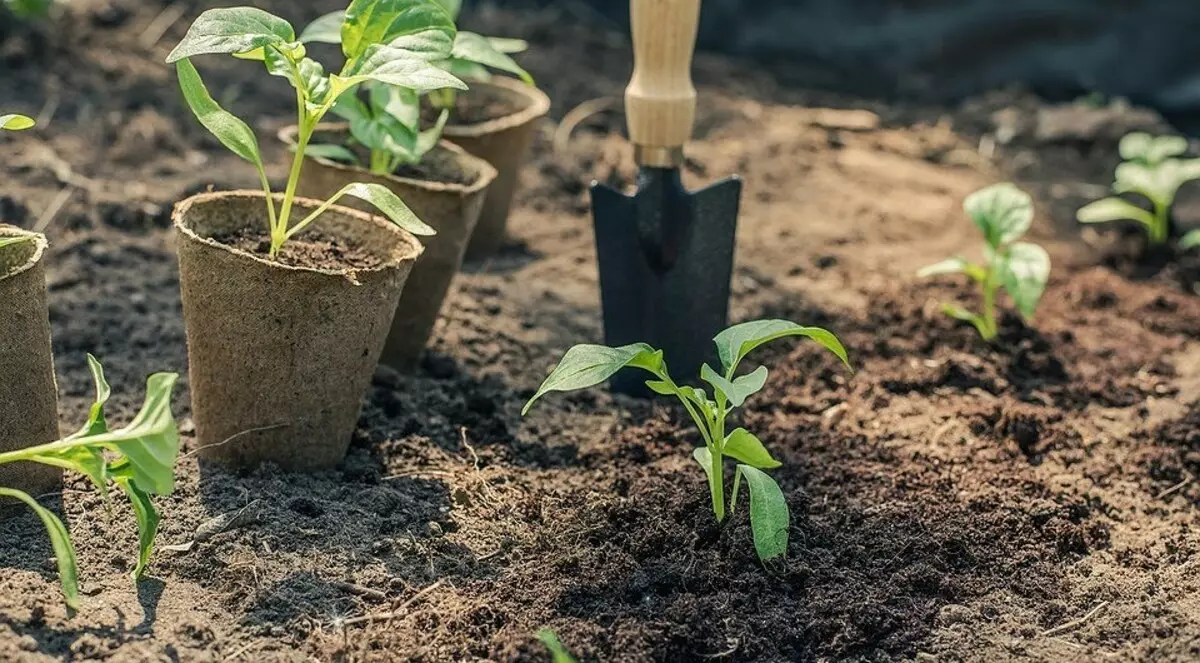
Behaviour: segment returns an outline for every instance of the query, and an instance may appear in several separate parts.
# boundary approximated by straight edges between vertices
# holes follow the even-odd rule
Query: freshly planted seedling
[[[1151,209],[1148,211],[1120,197],[1109,197],[1086,205],[1077,212],[1077,219],[1082,223],[1103,223],[1131,219],[1144,226],[1150,246],[1158,246],[1167,242],[1170,235],[1170,211],[1179,188],[1188,181],[1200,179],[1200,159],[1179,159],[1187,150],[1189,144],[1185,138],[1177,136],[1154,137],[1146,133],[1136,132],[1124,136],[1118,145],[1123,162],[1117,167],[1112,188],[1116,194],[1136,194],[1149,202]]]
[[[141,578],[150,560],[160,518],[151,496],[168,494],[174,491],[174,468],[179,450],[179,439],[176,423],[171,411],[171,394],[178,375],[158,372],[148,378],[146,398],[142,409],[126,427],[110,431],[103,410],[111,392],[100,363],[88,354],[88,363],[94,379],[97,394],[86,424],[75,434],[51,443],[0,453],[0,465],[17,462],[33,462],[75,471],[87,476],[107,501],[109,483],[115,483],[128,497],[137,520],[139,531],[139,554],[132,576],[136,580]],[[57,562],[65,602],[73,610],[79,606],[78,572],[74,548],[67,529],[59,517],[38,503],[34,497],[20,490],[0,487],[0,496],[17,499],[27,505],[39,516],[48,532]]]
[[[704,363],[699,377],[711,386],[712,398],[701,388],[677,385],[670,376],[662,352],[642,343],[613,348],[599,345],[577,345],[570,349],[522,410],[523,416],[539,398],[549,392],[578,390],[601,384],[625,367],[645,370],[655,377],[645,385],[658,394],[677,397],[696,425],[705,445],[694,450],[693,456],[707,476],[714,514],[720,523],[726,516],[724,460],[727,456],[737,461],[729,510],[736,510],[740,485],[744,477],[750,492],[750,517],[755,549],[760,559],[766,562],[786,554],[790,519],[787,503],[778,485],[763,470],[780,466],[756,436],[743,428],[726,431],[727,417],[751,396],[764,388],[768,375],[767,367],[761,367],[745,375],[737,375],[738,366],[751,351],[771,341],[790,336],[808,337],[833,353],[849,367],[846,351],[835,335],[825,329],[801,326],[785,320],[761,320],[739,324],[725,330],[714,338],[723,370],[719,372]]]
[[[296,235],[344,196],[358,197],[373,205],[396,224],[416,235],[434,235],[433,229],[421,222],[399,197],[380,184],[350,183],[297,223],[291,218],[297,185],[309,145],[316,127],[342,96],[369,82],[401,88],[415,94],[446,87],[465,89],[465,84],[437,64],[450,57],[456,33],[452,19],[436,0],[355,0],[333,20],[326,20],[323,29],[332,29],[335,23],[346,62],[338,74],[327,74],[323,66],[307,56],[306,48],[287,21],[259,9],[245,7],[208,10],[196,19],[185,37],[166,59],[175,64],[185,99],[201,123],[231,151],[255,165],[265,192],[270,233],[270,256],[275,258],[284,242]],[[190,58],[204,54],[227,54],[264,63],[269,74],[285,78],[295,88],[299,129],[295,153],[284,194],[277,210],[255,134],[246,123],[220,107],[209,94]]]
[[[998,333],[996,305],[999,291],[1006,291],[1025,320],[1031,319],[1046,287],[1051,265],[1049,256],[1043,248],[1035,244],[1018,241],[1032,224],[1033,208],[1031,197],[1011,183],[1002,183],[985,188],[967,196],[963,209],[985,236],[984,264],[975,264],[956,256],[928,266],[917,272],[920,277],[948,274],[965,274],[979,285],[983,301],[982,311],[978,315],[953,304],[943,304],[943,311],[953,318],[971,323],[986,341],[994,340]]]

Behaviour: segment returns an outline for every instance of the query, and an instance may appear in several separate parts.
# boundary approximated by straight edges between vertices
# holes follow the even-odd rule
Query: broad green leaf
[[[376,116],[383,114],[389,115],[397,120],[415,136],[419,132],[420,120],[420,99],[418,94],[411,89],[379,84],[368,85],[370,103],[372,114]]]
[[[299,40],[303,43],[322,43],[337,44],[341,42],[341,36],[342,26],[345,19],[345,11],[339,10],[324,15],[315,20],[302,30]]]
[[[692,454],[695,461],[700,465],[708,479],[708,483],[711,485],[713,480],[712,471],[712,456],[710,450],[706,447],[698,447],[694,449]]]
[[[1200,246],[1200,230],[1192,230],[1182,237],[1179,243],[1179,248],[1182,250],[1189,250]]]
[[[1138,161],[1151,166],[1158,164],[1169,158],[1181,155],[1187,151],[1188,143],[1186,139],[1180,136],[1168,136],[1154,137],[1142,132],[1133,132],[1123,137],[1119,144],[1119,151],[1122,159],[1129,161]]]
[[[1113,197],[1099,200],[1084,206],[1077,211],[1076,218],[1081,223],[1103,223],[1121,220],[1134,220],[1150,228],[1156,223],[1153,214],[1125,200]]]
[[[462,0],[434,0],[439,3],[451,18],[456,21],[460,13],[462,4]]]
[[[58,516],[38,503],[34,498],[22,491],[0,487],[0,495],[18,499],[30,507],[42,521],[50,538],[56,560],[65,601],[72,610],[77,610],[79,606],[78,572],[75,551],[67,529]]]
[[[401,35],[385,43],[391,49],[397,49],[428,62],[433,62],[447,59],[447,54],[453,47],[453,42],[451,38],[446,32],[439,30],[425,30],[418,33]]]
[[[761,469],[769,469],[778,467],[782,464],[773,458],[758,438],[743,428],[737,428],[728,435],[725,440],[723,453],[753,467]]]
[[[86,358],[96,391],[95,401],[90,408],[87,421],[81,429],[67,439],[75,439],[83,436],[96,435],[107,432],[108,427],[104,412],[104,408],[111,395],[111,388],[105,377],[102,365],[94,356],[89,353]]]
[[[426,224],[394,193],[387,187],[379,184],[369,183],[353,183],[345,187],[337,196],[346,195],[363,200],[371,204],[384,214],[387,218],[401,228],[415,235],[424,236],[431,236],[436,234],[435,230]]]
[[[646,386],[657,394],[670,396],[679,394],[676,386],[669,382],[664,380],[649,380],[645,382]]]
[[[1113,190],[1118,193],[1137,193],[1146,197],[1161,208],[1169,207],[1183,181],[1179,159],[1168,159],[1160,163],[1152,166],[1137,162],[1128,162],[1117,165]]]
[[[342,78],[341,89],[348,89],[356,84],[372,80],[391,85],[408,88],[420,93],[444,88],[467,89],[467,85],[451,74],[432,63],[424,57],[403,49],[377,44],[369,47],[361,58],[357,59]]]
[[[1014,241],[1023,235],[1031,225],[1033,216],[1033,203],[1029,195],[1011,183],[1002,183],[987,187],[968,196],[964,202],[964,210],[984,234],[988,244],[994,248]]]
[[[523,408],[522,415],[527,413],[535,401],[546,393],[577,390],[591,387],[606,381],[624,367],[639,367],[654,372],[662,367],[662,352],[655,350],[645,343],[637,343],[615,348],[600,345],[586,344],[577,345],[569,349],[558,364]]]
[[[370,108],[360,99],[357,94],[346,93],[339,96],[331,108],[331,111],[337,116],[348,121],[359,119],[369,119],[373,116]]]
[[[735,325],[719,333],[714,340],[717,346],[718,354],[727,374],[731,373],[745,356],[761,345],[774,340],[790,336],[802,336],[810,338],[832,352],[848,367],[850,366],[845,349],[835,335],[825,329],[814,327],[804,327],[785,320],[758,320]]]
[[[422,157],[433,149],[441,139],[450,114],[447,109],[443,109],[433,127],[419,133],[415,148],[418,158]]]
[[[148,377],[146,399],[140,411],[128,425],[120,429],[81,440],[93,445],[101,445],[120,454],[128,461],[127,477],[141,490],[158,495],[168,494],[174,490],[174,468],[179,452],[179,437],[176,422],[171,410],[171,394],[178,377],[174,374],[159,373]]]
[[[473,32],[465,32],[459,31],[453,45],[452,58],[464,60],[516,75],[527,84],[532,85],[533,80],[529,73],[521,67],[507,54],[497,50],[489,39]]]
[[[306,147],[305,154],[309,157],[347,163],[356,165],[360,165],[359,159],[355,153],[345,146],[332,144],[311,144]],[[296,148],[293,145],[292,150]]]
[[[526,51],[529,47],[529,43],[522,39],[490,37],[489,40],[493,49],[506,54],[514,54]]]
[[[369,149],[403,156],[406,163],[412,161],[418,137],[394,117],[387,115],[381,115],[370,118],[351,120],[350,131],[354,139]]]
[[[133,480],[131,466],[124,460],[112,467],[116,483],[125,493],[129,499],[137,521],[139,532],[139,552],[138,561],[131,575],[135,581],[141,578],[150,561],[160,520],[160,515],[154,506],[150,495],[139,488]]]
[[[577,660],[561,642],[555,633],[548,629],[541,629],[537,634],[539,639],[551,654],[552,663],[578,663]]]
[[[341,29],[341,41],[346,58],[351,61],[366,55],[370,47],[388,43],[398,38],[428,31],[439,31],[445,35],[447,48],[452,44],[456,30],[452,19],[443,7],[433,0],[352,0],[345,13],[345,19]]]
[[[1120,155],[1123,160],[1128,161],[1143,160],[1146,155],[1150,152],[1150,147],[1154,139],[1150,134],[1143,132],[1132,132],[1122,137],[1119,142],[1118,149]]]
[[[741,407],[748,397],[761,390],[765,384],[768,374],[767,368],[761,366],[751,373],[737,378],[731,381],[720,375],[705,363],[701,369],[700,377],[711,385],[726,398],[733,407]]]
[[[439,63],[440,67],[444,68],[460,80],[478,82],[487,82],[491,80],[492,76],[488,69],[482,65],[470,61],[453,58]]]
[[[272,47],[266,50],[265,64],[269,73],[285,78],[295,88],[303,91],[308,102],[319,106],[324,103],[330,90],[330,83],[322,65],[318,62],[310,58],[294,59]]]
[[[196,55],[221,53],[226,54],[243,53],[267,46],[289,43],[295,40],[294,30],[288,22],[265,11],[250,7],[210,9],[201,14],[191,26],[184,38],[167,57],[167,63],[174,63]]]
[[[917,272],[917,276],[923,278],[937,275],[965,273],[969,264],[966,260],[960,257],[952,257],[922,268]]]
[[[1013,299],[1018,309],[1026,319],[1031,319],[1038,303],[1045,290],[1051,267],[1049,255],[1042,247],[1031,243],[1019,242],[1011,246],[1003,265],[1002,280],[1005,289]]]
[[[221,108],[208,92],[197,70],[189,60],[183,59],[176,63],[180,85],[186,101],[198,120],[225,146],[240,157],[254,164],[260,172],[264,172],[263,165],[256,136],[247,124],[230,113]]]
[[[0,130],[17,131],[29,129],[35,125],[34,119],[18,114],[8,114],[6,115],[0,115]]]
[[[745,477],[751,495],[750,516],[755,548],[759,558],[764,562],[784,556],[787,551],[790,521],[789,509],[785,498],[779,487],[771,477],[759,470],[748,465],[740,465],[739,468]]]

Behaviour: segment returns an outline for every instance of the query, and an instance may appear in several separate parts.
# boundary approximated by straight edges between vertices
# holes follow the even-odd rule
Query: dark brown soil
[[[702,476],[689,456],[697,437],[674,407],[592,391],[547,397],[524,419],[520,407],[568,346],[601,337],[587,181],[629,182],[634,170],[619,113],[597,113],[555,154],[549,128],[538,136],[511,221],[513,241],[488,263],[467,266],[417,374],[377,373],[344,466],[316,475],[287,475],[270,466],[238,475],[184,456],[176,494],[158,501],[165,517],[151,578],[135,588],[126,577],[136,548],[136,526],[120,502],[109,516],[100,497],[78,476],[44,502],[63,513],[76,540],[86,594],[81,614],[68,618],[58,599],[51,551],[38,521],[27,514],[0,524],[0,660],[359,661],[548,660],[533,633],[549,627],[585,661],[1194,661],[1200,659],[1200,450],[1200,302],[1170,268],[1132,273],[1105,263],[1123,247],[1115,233],[1078,230],[1073,211],[1109,185],[1120,130],[1064,141],[1021,129],[1001,142],[999,111],[1031,127],[1053,105],[1007,90],[950,109],[883,103],[779,85],[762,69],[702,54],[694,67],[702,104],[686,177],[692,185],[735,172],[745,177],[732,315],[737,320],[776,316],[831,328],[845,341],[857,372],[849,374],[811,343],[782,342],[753,356],[773,371],[770,383],[739,415],[784,464],[775,473],[794,514],[788,561],[769,571],[755,561],[744,510],[719,527],[712,518]],[[62,32],[76,39],[35,52],[19,33],[0,41],[0,96],[27,113],[56,106],[48,127],[2,139],[0,215],[31,228],[65,189],[73,193],[50,223],[49,282],[64,431],[81,423],[92,395],[83,353],[101,357],[116,391],[110,417],[122,423],[136,410],[146,373],[188,368],[169,215],[173,202],[206,187],[254,188],[254,170],[208,137],[182,105],[162,58],[200,6],[151,47],[133,47],[166,4],[128,2],[123,20],[98,22],[88,0],[71,2]],[[1008,314],[994,345],[939,313],[940,301],[976,302],[971,287],[955,279],[918,280],[917,268],[958,251],[977,257],[981,239],[959,209],[965,194],[1011,177],[1039,201],[1034,234],[1055,260],[1051,284],[1031,326]],[[631,67],[627,41],[561,9],[523,15],[487,11],[473,29],[528,38],[534,46],[522,59],[554,100],[553,119],[588,99],[619,97]],[[247,63],[205,57],[199,64],[212,88],[265,137],[289,123],[288,90]],[[304,24],[330,5],[259,2]],[[193,451],[186,379],[178,400],[186,453]],[[1177,209],[1182,225],[1200,219],[1191,190]],[[288,157],[277,145],[268,151],[273,180],[281,179]],[[1117,119],[1161,127],[1161,119],[1128,109]]]
[[[448,124],[458,126],[468,126],[482,123],[501,118],[521,110],[515,107],[508,98],[489,88],[479,87],[467,92],[462,92],[456,95],[454,108],[451,109]],[[441,111],[426,103],[422,109],[422,118],[427,124],[431,124],[437,120]]]
[[[379,267],[382,263],[378,256],[362,247],[351,246],[342,239],[308,229],[285,243],[274,260],[283,265],[303,268],[334,271],[371,269]],[[269,232],[244,230],[236,234],[213,237],[214,240],[230,247],[264,258],[268,258],[271,243]]]
[[[468,186],[474,184],[479,177],[474,177],[464,169],[456,154],[448,150],[439,149],[435,148],[426,154],[418,164],[401,166],[394,174],[399,177],[425,181]]]

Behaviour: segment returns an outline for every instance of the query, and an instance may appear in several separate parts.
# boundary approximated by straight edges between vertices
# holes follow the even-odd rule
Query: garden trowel
[[[615,346],[644,342],[663,350],[670,371],[679,381],[695,378],[702,363],[715,355],[712,338],[726,326],[741,183],[735,176],[693,193],[684,188],[679,171],[684,161],[683,145],[691,138],[697,99],[690,72],[699,18],[700,0],[631,0],[631,21],[635,60],[634,72],[625,94],[627,126],[639,169],[636,192],[631,196],[599,183],[591,187],[606,345]],[[648,395],[644,376],[628,368],[612,378],[613,390],[636,395]]]

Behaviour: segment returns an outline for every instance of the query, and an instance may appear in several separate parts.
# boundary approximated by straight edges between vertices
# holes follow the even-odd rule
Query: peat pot
[[[488,188],[496,178],[496,172],[487,162],[444,140],[425,156],[419,168],[406,168],[393,175],[376,175],[365,169],[320,158],[309,158],[301,173],[298,189],[299,195],[322,200],[327,199],[348,184],[358,182],[379,184],[387,187],[404,201],[422,221],[435,229],[437,235],[420,238],[426,249],[413,268],[398,305],[380,362],[398,370],[408,371],[415,367],[431,335],[480,215]],[[313,143],[345,144],[348,134],[348,124],[324,124],[317,127]],[[367,202],[348,197],[341,200],[343,204],[371,213],[378,214]],[[288,146],[296,143],[297,127],[281,130],[280,137]]]
[[[520,169],[527,155],[538,120],[549,112],[550,100],[543,92],[516,79],[497,76],[486,82],[469,82],[470,90],[458,93],[459,109],[476,107],[489,112],[490,119],[477,119],[474,112],[465,121],[452,115],[443,136],[468,152],[489,162],[497,171],[497,178],[490,188],[466,256],[467,260],[478,260],[490,257],[502,246],[505,238],[510,207],[519,178]]]
[[[343,459],[358,418],[363,395],[371,379],[407,277],[422,249],[416,238],[384,219],[335,205],[283,247],[284,263],[266,259],[262,250],[267,231],[265,196],[260,192],[223,192],[196,195],[174,207],[184,317],[188,344],[190,387],[200,457],[244,468],[270,461],[289,471],[312,471],[335,466]],[[320,204],[316,200],[296,199],[293,220],[304,218]],[[302,260],[289,258],[289,252],[312,257]]]
[[[43,258],[47,248],[46,238],[40,234],[27,232],[11,226],[0,225],[0,240],[24,236],[27,240],[0,247],[0,453],[56,441],[58,437],[57,391],[53,361]],[[60,470],[49,466],[20,462],[0,467],[0,486],[18,489],[34,495],[57,491],[61,476]]]

